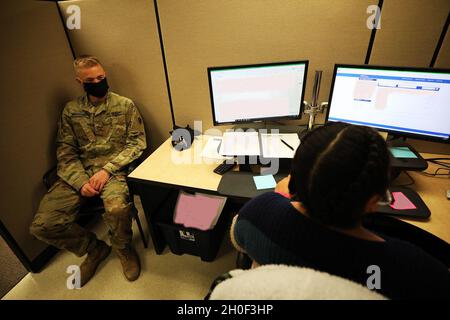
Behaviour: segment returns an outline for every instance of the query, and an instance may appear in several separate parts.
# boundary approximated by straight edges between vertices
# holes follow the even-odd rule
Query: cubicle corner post
[[[0,219],[0,234],[7,244],[11,250],[12,250],[19,260],[29,272],[35,272],[32,263],[22,250],[15,240],[6,228],[2,221]]]
[[[9,247],[13,252],[25,268],[30,272],[35,273],[39,273],[45,266],[50,260],[50,259],[60,250],[52,246],[49,246],[40,253],[35,259],[31,260],[29,259],[6,228],[0,219],[0,235],[5,241]]]

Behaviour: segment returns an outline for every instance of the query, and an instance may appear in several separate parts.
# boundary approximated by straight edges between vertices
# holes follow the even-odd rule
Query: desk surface
[[[450,189],[450,179],[444,176],[438,177],[432,177],[426,176],[422,173],[418,172],[409,172],[415,181],[414,185],[408,187],[417,192],[431,211],[430,219],[426,221],[403,219],[402,220],[412,224],[435,235],[450,244],[450,200],[447,200],[446,195],[446,190]],[[429,162],[429,166],[426,172],[433,173],[438,166]],[[434,154],[420,153],[425,158],[437,157],[438,155]],[[400,180],[399,184],[405,180]]]
[[[189,187],[197,189],[212,191],[217,191],[221,179],[220,175],[214,173],[213,170],[222,162],[221,160],[205,159],[201,157],[203,146],[207,143],[209,136],[201,136],[196,138],[191,148],[180,152],[173,149],[170,138],[167,140],[132,172],[128,177],[132,179],[144,180],[182,187]]]
[[[190,149],[179,152],[173,150],[170,139],[167,140],[129,175],[129,178],[179,187],[185,187],[213,192],[217,191],[222,176],[213,173],[213,169],[221,162],[220,160],[204,159],[201,156],[202,149],[209,137],[207,136],[199,136]],[[409,172],[416,182],[410,188],[416,191],[422,198],[431,211],[431,218],[427,221],[419,221],[407,219],[401,219],[431,233],[450,244],[450,200],[446,200],[446,190],[450,188],[450,182],[449,178],[428,177],[418,172]],[[430,164],[427,172],[433,172],[436,165]],[[432,154],[421,154],[426,158],[437,156]],[[403,181],[400,176],[398,183],[402,185]]]

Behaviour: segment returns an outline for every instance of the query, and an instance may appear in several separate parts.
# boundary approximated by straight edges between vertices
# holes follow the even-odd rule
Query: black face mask
[[[83,82],[83,86],[86,93],[92,96],[100,98],[105,96],[106,95],[109,88],[106,77],[104,79],[97,83],[87,83]]]

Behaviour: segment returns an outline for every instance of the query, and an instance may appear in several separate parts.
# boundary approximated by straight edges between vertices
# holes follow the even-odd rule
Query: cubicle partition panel
[[[109,83],[112,90],[121,95],[131,98],[136,104],[143,116],[148,137],[149,151],[156,149],[168,136],[172,126],[165,79],[159,38],[153,1],[149,0],[136,0],[132,1],[114,0],[104,1],[81,0],[77,1],[60,1],[59,6],[65,19],[70,18],[73,13],[71,6],[75,5],[79,8],[81,24],[79,29],[75,28],[68,30],[70,41],[76,55],[85,54],[96,55],[105,66]]]
[[[431,0],[427,1],[417,0],[384,0],[382,8],[381,23],[381,28],[377,31],[370,59],[370,64],[381,65],[406,66],[429,67],[437,44],[450,11],[450,1],[446,0]],[[450,68],[450,59],[448,59],[448,51],[446,63],[442,60],[445,54],[443,50],[442,55],[438,59],[439,62],[436,67]]]
[[[250,0],[246,1],[234,0],[188,0],[184,1],[170,0],[159,0],[158,4],[173,102],[177,120],[181,125],[192,124],[194,120],[202,120],[205,128],[212,127],[212,119],[206,67],[214,66],[237,65],[309,59],[310,63],[305,96],[306,100],[311,99],[315,70],[323,70],[322,85],[319,101],[326,101],[328,97],[333,67],[335,62],[364,63],[371,30],[367,28],[366,21],[369,16],[366,12],[368,6],[375,2],[370,0],[348,0],[344,1],[320,0],[315,1],[297,0],[282,1],[270,0]],[[305,116],[302,122],[307,121]]]
[[[2,97],[2,115],[0,119],[0,144],[2,167],[2,190],[0,194],[0,233],[28,270],[36,270],[45,259],[48,246],[32,237],[29,232],[29,227],[45,189],[42,183],[42,174],[55,164],[55,142],[57,122],[65,102],[80,94],[81,90],[75,81],[72,68],[72,55],[69,48],[55,3],[39,1],[8,1],[2,4],[0,15],[0,32],[2,41],[0,53],[2,67],[0,93]]]
[[[449,12],[447,18],[446,27],[447,27],[441,35],[442,35],[442,43],[440,47],[439,46],[438,51],[436,55],[436,61],[434,67],[441,68],[450,68],[450,31],[448,30],[450,22],[450,9],[448,10]]]
[[[414,0],[383,0],[381,27],[377,32],[370,59],[370,64],[383,65],[450,68],[450,32],[448,32],[448,20],[450,16],[450,2],[446,0],[432,0],[428,1]],[[450,154],[450,145],[408,139],[409,143],[415,147],[419,152]],[[433,58],[436,51],[435,62],[432,66]]]

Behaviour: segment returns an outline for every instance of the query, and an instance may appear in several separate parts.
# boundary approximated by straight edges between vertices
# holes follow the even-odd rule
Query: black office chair
[[[105,211],[102,199],[99,197],[95,197],[91,198],[88,198],[81,206],[79,213],[79,219],[78,223],[85,225],[89,223],[95,217],[97,217],[105,212]],[[57,173],[57,168],[58,167],[54,166],[46,172],[43,176],[43,183],[45,187],[49,190],[52,185],[56,182],[58,178]],[[145,237],[144,233],[137,210],[134,203],[134,197],[131,197],[132,205],[132,218],[136,221],[143,244],[146,249],[148,246],[148,242]],[[138,164],[137,162],[133,162],[130,166],[129,172],[136,168]]]

